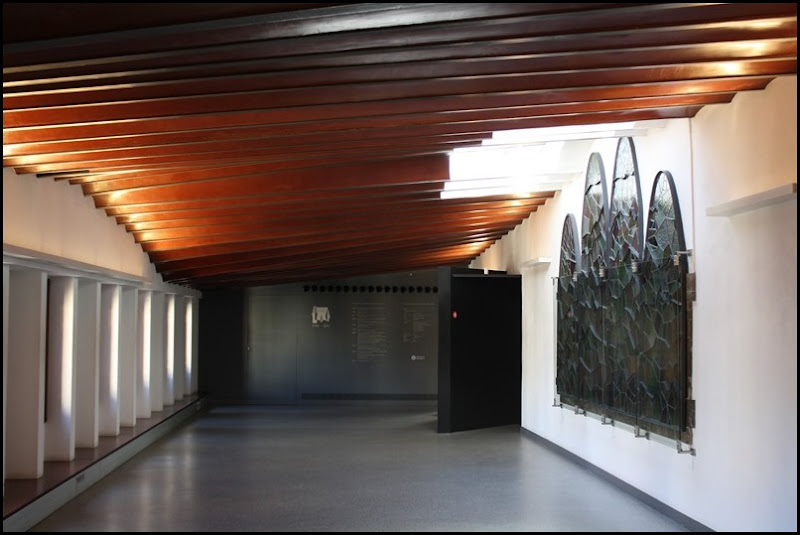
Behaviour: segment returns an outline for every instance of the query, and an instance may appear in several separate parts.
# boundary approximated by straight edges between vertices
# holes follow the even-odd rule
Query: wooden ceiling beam
[[[413,218],[431,215],[446,217],[455,216],[466,218],[493,214],[499,211],[516,211],[523,212],[544,204],[546,199],[529,199],[524,203],[515,201],[448,204],[424,202],[414,203],[386,203],[372,204],[363,202],[314,206],[306,206],[295,211],[282,211],[277,213],[264,210],[240,211],[221,216],[205,216],[200,214],[187,218],[125,223],[126,230],[132,233],[139,232],[169,230],[180,230],[185,233],[198,232],[202,234],[215,232],[215,228],[230,225],[257,225],[268,226],[321,225],[328,224],[346,212],[349,221],[377,216],[399,218]]]
[[[410,136],[434,133],[439,135],[460,134],[482,134],[489,137],[491,131],[525,128],[537,128],[570,125],[580,125],[611,122],[643,121],[660,119],[693,117],[703,105],[691,106],[626,110],[577,114],[542,116],[527,118],[515,118],[452,124],[428,125],[398,128],[392,131],[393,135]],[[18,173],[38,173],[76,170],[75,164],[53,164],[46,166],[36,166],[20,167],[16,169]],[[240,160],[215,159],[209,162],[215,168],[224,167],[224,163],[230,165]],[[317,135],[322,143],[327,135]],[[357,137],[358,131],[346,134]],[[436,152],[445,152],[442,148]],[[345,135],[340,133],[336,137]]]
[[[379,240],[383,238],[419,236],[426,233],[428,229],[435,228],[438,236],[487,231],[493,228],[501,228],[512,229],[530,214],[503,214],[494,217],[448,221],[437,220],[435,227],[426,225],[424,221],[419,226],[416,222],[390,221],[376,221],[376,224],[367,226],[361,223],[352,224],[347,218],[327,229],[316,229],[312,231],[300,228],[285,230],[262,229],[254,232],[245,232],[223,235],[195,235],[188,237],[139,242],[141,246],[147,254],[155,252],[194,250],[218,245],[238,247],[243,244],[256,243],[265,248],[280,247],[287,245],[307,245],[312,247],[322,241],[348,239]]]
[[[457,111],[559,104],[669,96],[704,93],[723,93],[763,89],[774,77],[774,75],[745,77],[726,76],[718,78],[622,85],[594,85],[581,88],[563,88],[558,91],[538,89],[519,84],[507,92],[498,86],[483,92],[435,96],[423,98],[404,96],[386,101],[365,101],[283,107],[280,102],[273,100],[269,109],[252,109],[214,114],[209,113],[97,124],[85,123],[17,129],[4,125],[4,157],[42,152],[65,152],[147,146],[254,138],[264,134],[261,128],[268,125],[342,120],[350,118],[410,114],[444,114]]]
[[[681,65],[726,62],[746,62],[756,60],[796,58],[797,50],[796,38],[773,41],[760,41],[747,47],[739,43],[718,43],[685,45],[681,47],[621,49],[563,53],[543,55],[444,60],[390,64],[351,65],[318,69],[306,68],[290,71],[270,71],[232,76],[209,76],[200,78],[90,87],[3,93],[4,111],[62,107],[81,105],[89,106],[101,102],[109,108],[115,103],[167,100],[174,102],[181,97],[189,97],[317,88],[327,91],[334,86],[374,83],[393,83],[405,81],[438,80],[454,78],[561,73],[590,70],[651,69]]]
[[[4,9],[4,61],[3,164],[25,179],[68,181],[129,232],[165,281],[200,288],[264,285],[467,264],[555,196],[556,191],[464,199],[441,199],[449,178],[449,151],[478,144],[498,131],[693,117],[705,106],[727,104],[739,92],[764,89],[776,76],[796,74],[797,4],[763,3],[676,4],[574,3],[486,3],[482,4],[263,4],[151,10],[126,20],[98,17],[99,12],[136,13],[135,5],[99,6],[82,20],[92,4],[73,4],[70,13],[75,22],[54,27],[54,12],[19,3]],[[30,36],[54,38],[26,42],[15,28],[24,12],[52,21],[30,29]],[[566,168],[558,177],[579,179],[580,170]],[[476,194],[480,182],[465,183]],[[212,13],[236,16],[219,20]]]
[[[659,97],[645,97],[637,99],[530,106],[456,112],[441,116],[436,114],[415,114],[332,121],[328,124],[316,123],[262,127],[256,137],[239,140],[166,145],[155,147],[116,149],[8,157],[2,159],[5,166],[47,168],[49,164],[70,163],[76,168],[92,169],[113,167],[114,162],[120,166],[145,167],[178,162],[195,162],[211,159],[238,160],[256,157],[265,159],[270,156],[290,168],[290,162],[307,158],[313,160],[343,154],[350,154],[388,147],[399,149],[423,151],[437,147],[447,150],[463,145],[479,144],[488,134],[471,132],[428,136],[388,136],[398,127],[427,124],[454,125],[491,120],[518,119],[565,114],[593,113],[621,110],[710,105],[730,102],[735,93],[722,93],[682,95]],[[291,136],[292,145],[276,144],[269,134],[279,130],[282,136]],[[364,136],[361,140],[339,141],[336,137],[348,130]],[[318,139],[324,131],[329,139],[321,151]],[[317,138],[317,142],[305,141],[306,137]],[[387,136],[374,139],[373,135]],[[365,129],[373,129],[368,135]]]
[[[456,148],[480,145],[481,141],[489,137],[485,134],[464,133],[463,134],[431,136],[427,139],[422,139],[418,136],[364,140],[341,143],[334,140],[322,147],[310,143],[294,147],[275,146],[269,139],[226,143],[223,147],[208,146],[206,151],[196,152],[190,147],[180,146],[161,151],[157,150],[117,151],[113,153],[74,154],[59,156],[44,155],[8,158],[4,165],[22,170],[36,169],[38,173],[67,168],[78,169],[89,169],[99,173],[109,170],[131,169],[145,171],[151,168],[162,169],[166,166],[176,166],[187,165],[195,168],[198,163],[233,165],[242,162],[256,162],[271,166],[275,170],[318,166],[328,163],[375,159],[392,155],[397,157],[447,152]],[[731,94],[726,98],[714,98],[717,103],[729,101]],[[314,134],[318,142],[325,136]],[[702,99],[708,102],[713,99]]]
[[[186,227],[154,230],[135,230],[129,231],[136,241],[144,247],[163,244],[168,248],[178,248],[183,244],[190,246],[212,243],[270,239],[279,239],[306,236],[317,236],[321,238],[331,235],[345,234],[367,228],[373,230],[384,229],[398,231],[411,227],[412,232],[422,228],[435,228],[439,231],[463,228],[481,225],[504,225],[512,221],[520,221],[530,215],[530,209],[517,208],[492,211],[443,213],[434,210],[426,213],[384,212],[378,211],[351,214],[311,221],[289,219],[273,224],[256,223],[218,224],[202,226],[194,225]]]
[[[357,164],[290,170],[264,177],[229,178],[182,184],[170,184],[97,194],[93,196],[96,206],[103,208],[123,204],[131,204],[212,198],[219,199],[258,195],[298,192],[310,189],[321,190],[368,187],[378,185],[395,185],[428,182],[445,182],[449,177],[449,163],[446,154],[393,160],[388,164],[378,165],[374,162],[362,162]]]
[[[419,253],[412,253],[382,256],[373,260],[365,266],[361,257],[357,256],[333,257],[325,260],[326,269],[321,276],[329,279],[334,274],[341,270],[346,273],[351,273],[355,270],[366,269],[365,274],[372,272],[406,271],[423,267],[437,267],[468,262],[483,251],[468,244],[459,246],[434,249]],[[172,283],[192,282],[197,285],[224,284],[234,282],[238,284],[264,280],[290,272],[296,267],[304,268],[305,277],[299,280],[310,282],[314,280],[312,273],[317,272],[320,258],[306,265],[298,264],[294,262],[277,264],[261,265],[257,269],[231,272],[223,271],[217,274],[193,272],[185,279],[178,278],[170,279]]]
[[[622,31],[633,28],[640,30],[683,25],[708,24],[796,16],[796,5],[760,3],[693,5],[674,4],[534,3],[503,3],[461,4],[402,4],[402,12],[393,4],[357,4],[313,12],[305,11],[298,14],[257,16],[61,39],[4,45],[4,74],[50,68],[56,63],[62,68],[73,63],[112,66],[118,63],[145,62],[149,65],[182,64],[185,50],[195,48],[205,53],[209,60],[231,61],[214,55],[221,45],[250,43],[275,47],[276,53],[311,54],[330,51],[361,50],[403,46],[411,42],[420,45],[512,38],[606,31]],[[423,10],[440,11],[434,16],[419,16]],[[494,6],[489,15],[486,6]]]
[[[184,203],[170,203],[153,207],[155,211],[145,212],[140,209],[129,213],[118,213],[126,209],[130,211],[134,209],[127,207],[105,209],[108,214],[116,219],[119,224],[158,223],[190,218],[245,216],[256,214],[266,214],[265,217],[288,218],[316,215],[322,216],[363,209],[367,205],[386,210],[405,208],[410,209],[444,210],[488,206],[529,206],[542,204],[554,195],[554,191],[529,193],[524,196],[509,194],[484,197],[440,199],[441,188],[435,192],[411,193],[399,192],[390,194],[382,191],[371,194],[361,191],[354,195],[338,197],[327,202],[316,202],[304,200],[269,203],[262,200],[259,204],[252,198],[216,207],[199,207],[192,209],[176,209]],[[304,199],[313,195],[302,195]],[[211,201],[204,201],[202,205],[206,205]]]
[[[595,86],[598,79],[609,85],[620,85],[697,80],[730,76],[731,64],[715,62],[585,70],[461,77],[335,85],[262,91],[118,102],[10,110],[3,110],[4,128],[23,128],[125,120],[129,121],[177,115],[205,114],[304,105],[386,100],[401,98],[442,96],[470,93],[529,90],[533,88],[553,90]],[[764,76],[796,73],[797,58],[777,59],[753,59],[736,61],[737,76]]]
[[[355,248],[373,254],[408,245],[418,246],[424,248],[449,244],[460,244],[497,238],[510,231],[514,226],[488,230],[474,229],[470,231],[458,231],[451,233],[435,233],[431,234],[421,231],[414,236],[403,232],[350,235],[337,239],[319,240],[307,239],[281,244],[270,241],[252,241],[204,246],[177,250],[154,251],[147,253],[160,271],[162,264],[169,262],[195,260],[212,265],[216,258],[224,258],[226,262],[236,254],[242,254],[255,259],[259,253],[267,252],[270,254],[265,259],[298,254],[312,255],[327,251],[344,250]]]
[[[365,275],[372,275],[385,273],[410,272],[449,266],[458,267],[466,267],[471,257],[457,257],[449,261],[440,259],[425,261],[418,261],[414,263],[399,261],[394,263],[364,266],[363,264],[355,264],[351,266],[346,266],[333,270],[311,269],[305,271],[301,274],[290,269],[279,272],[271,272],[244,279],[232,278],[221,278],[197,284],[197,288],[203,291],[208,291],[223,288],[240,288],[297,283],[302,283],[310,281],[331,281],[344,278],[350,278]]]
[[[9,93],[81,88],[123,84],[155,82],[304,69],[315,69],[355,65],[374,65],[455,59],[466,60],[491,57],[569,54],[597,51],[613,52],[620,49],[635,48],[661,49],[671,47],[719,44],[727,46],[748,41],[764,42],[796,39],[797,26],[795,17],[760,19],[758,26],[748,20],[651,29],[643,32],[617,31],[613,32],[552,35],[512,39],[485,40],[411,47],[381,48],[367,51],[323,52],[315,54],[286,55],[287,47],[273,48],[269,42],[254,44],[249,43],[184,50],[180,59],[173,57],[169,65],[133,60],[110,65],[76,64],[62,68],[57,66],[20,73],[5,73],[3,91]]]
[[[158,263],[159,271],[165,278],[189,276],[218,268],[232,271],[256,269],[265,265],[280,265],[283,261],[290,265],[299,265],[298,262],[310,262],[322,265],[330,257],[355,255],[367,263],[386,255],[400,255],[417,254],[436,249],[461,246],[470,247],[477,250],[492,243],[508,231],[501,229],[492,234],[470,235],[442,238],[431,236],[397,239],[384,242],[364,243],[352,240],[342,241],[332,244],[323,243],[312,249],[301,247],[287,247],[227,253],[187,258],[168,254],[161,254]]]

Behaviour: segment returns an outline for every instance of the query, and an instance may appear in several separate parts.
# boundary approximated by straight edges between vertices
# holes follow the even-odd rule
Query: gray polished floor
[[[289,407],[218,407],[204,413],[149,448],[34,527],[32,531],[514,531],[688,531],[684,527],[589,470],[520,433],[516,426],[437,435],[435,405],[362,404]]]

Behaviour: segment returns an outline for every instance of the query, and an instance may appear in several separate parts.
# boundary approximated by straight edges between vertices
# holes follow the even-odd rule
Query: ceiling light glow
[[[482,145],[455,149],[450,153],[450,178],[441,194],[441,198],[478,197],[482,196],[509,195],[522,197],[539,192],[560,190],[567,184],[581,177],[585,160],[576,159],[574,149],[577,143],[605,139],[646,134],[648,128],[662,126],[662,122],[652,121],[645,125],[640,123],[626,122],[512,130],[494,132],[491,139],[484,140]]]

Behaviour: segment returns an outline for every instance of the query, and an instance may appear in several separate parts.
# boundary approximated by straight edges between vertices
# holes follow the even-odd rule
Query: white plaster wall
[[[554,407],[554,307],[551,277],[557,274],[561,229],[566,213],[575,213],[580,226],[583,181],[570,185],[515,230],[474,261],[472,267],[505,270],[523,274],[523,427],[557,444],[712,529],[720,531],[797,531],[797,397],[796,200],[730,218],[706,217],[706,207],[796,181],[796,76],[777,79],[764,91],[739,94],[731,104],[707,107],[691,120],[670,120],[664,128],[635,139],[644,203],[648,203],[653,179],[659,169],[670,170],[676,182],[686,230],[687,246],[694,250],[690,265],[697,274],[697,300],[694,313],[693,381],[698,423],[694,440],[697,456],[680,455],[667,442],[634,438],[629,429],[601,425],[598,420]],[[607,181],[613,173],[614,142],[591,147],[603,156]],[[521,261],[546,256],[553,260],[547,268],[521,268]]]
[[[37,178],[33,175],[17,175],[12,169],[3,168],[3,243],[25,248],[137,276],[147,277],[151,272],[149,259],[129,233],[101,210],[96,208],[91,198],[85,197],[79,186],[48,178]]]
[[[731,110],[719,107],[710,108],[693,122],[694,148],[695,198],[698,208],[696,261],[698,288],[695,325],[695,357],[694,376],[697,401],[697,445],[711,450],[702,458],[706,509],[719,530],[797,530],[797,200],[729,217],[706,217],[704,208],[797,181],[797,93],[796,76],[773,81],[766,93],[749,93],[738,96]]]

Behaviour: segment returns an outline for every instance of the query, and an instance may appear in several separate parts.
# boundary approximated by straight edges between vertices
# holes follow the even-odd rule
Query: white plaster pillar
[[[138,333],[137,322],[138,311],[137,300],[137,289],[129,286],[121,286],[120,291],[119,371],[119,404],[120,426],[133,427],[136,422],[136,391],[137,337]]]
[[[48,303],[46,379],[45,461],[72,461],[75,456],[75,410],[74,381],[75,375],[74,358],[76,350],[77,278],[56,276],[50,278],[48,286]]]
[[[198,298],[191,298],[192,312],[191,347],[191,385],[190,394],[196,394],[199,389],[199,374],[200,372],[198,364],[199,336],[200,302]]]
[[[151,298],[152,292],[147,290],[139,290],[137,306],[137,324],[136,401],[136,418],[151,418],[150,394],[151,364]]]
[[[184,301],[185,310],[184,317],[184,383],[184,396],[192,395],[193,367],[192,355],[193,347],[193,323],[194,319],[193,314],[193,299],[189,296],[185,296]]]
[[[183,400],[185,393],[185,377],[186,355],[186,337],[185,333],[186,319],[186,301],[184,296],[175,296],[174,303],[174,397],[175,401]]]
[[[77,340],[75,362],[75,406],[76,448],[94,448],[98,446],[99,432],[99,357],[101,284],[97,281],[82,278],[78,283]]]
[[[165,304],[164,293],[152,291],[151,296],[151,350],[150,373],[150,403],[152,412],[159,412],[163,410],[164,402],[163,396],[164,392],[165,348]]]
[[[118,436],[120,426],[119,380],[120,316],[120,286],[115,284],[102,284],[101,291],[100,322],[101,326],[100,333],[99,400],[99,431],[101,436]]]
[[[164,296],[165,302],[164,366],[164,405],[170,406],[174,404],[175,398],[174,392],[175,378],[175,294],[167,294]]]
[[[10,269],[9,279],[8,350],[7,375],[7,398],[13,402],[6,409],[6,478],[13,479],[38,478],[43,475],[44,451],[44,392],[45,370],[45,341],[47,282],[47,274],[36,269]]]
[[[3,413],[2,417],[3,421],[3,490],[5,485],[6,447],[6,406],[7,400],[8,344],[9,290],[9,278],[10,270],[9,266],[4,264],[3,267]]]

